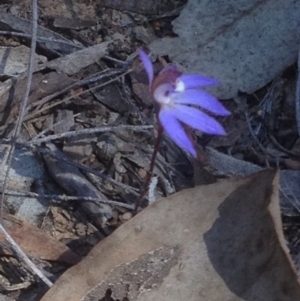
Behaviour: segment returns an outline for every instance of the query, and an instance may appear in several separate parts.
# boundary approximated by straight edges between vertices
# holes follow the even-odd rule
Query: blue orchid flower
[[[200,110],[201,108],[216,115],[223,116],[227,116],[231,114],[214,96],[198,88],[219,84],[217,80],[195,74],[184,74],[178,70],[176,66],[171,66],[165,67],[155,78],[151,60],[143,50],[139,50],[139,55],[149,79],[149,89],[154,99],[159,106],[158,119],[160,123],[165,131],[177,145],[195,157],[197,156],[195,146],[187,134],[183,124],[207,134],[216,135],[226,135],[226,132],[220,123],[206,113]]]

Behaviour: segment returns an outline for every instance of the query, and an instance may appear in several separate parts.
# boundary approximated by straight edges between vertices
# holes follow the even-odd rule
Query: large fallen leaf
[[[284,242],[281,226],[278,202],[278,177],[271,171],[264,171],[250,177],[237,180],[232,179],[209,185],[183,191],[153,204],[117,230],[110,236],[98,244],[83,261],[63,274],[41,301],[97,301],[110,294],[113,299],[148,301],[152,300],[177,301],[185,300],[194,301],[238,301],[242,300],[253,301],[291,301],[300,300],[300,286],[294,269],[289,258]]]
[[[244,92],[251,93],[262,87],[287,67],[294,63],[297,58],[300,37],[299,32],[300,1],[288,0],[270,0],[264,1],[258,0],[250,1],[244,0],[214,1],[200,0],[190,0],[179,17],[173,22],[174,30],[178,37],[174,38],[166,38],[154,42],[150,45],[150,49],[157,54],[169,56],[173,62],[181,66],[188,72],[197,72],[213,76],[221,81],[220,87],[215,91],[217,96],[224,99],[234,97],[239,90]]]

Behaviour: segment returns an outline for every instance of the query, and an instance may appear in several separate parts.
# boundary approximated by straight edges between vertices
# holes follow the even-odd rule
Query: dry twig
[[[113,184],[117,187],[121,188],[132,193],[133,195],[137,196],[139,195],[136,189],[132,187],[117,181],[109,177],[102,173],[82,164],[76,163],[70,160],[68,160],[64,157],[60,157],[56,155],[50,150],[45,148],[37,147],[36,150],[37,151],[44,154],[47,154],[57,159],[67,163],[76,167],[86,172],[94,174],[107,181]]]
[[[24,144],[28,146],[31,145],[36,145],[58,139],[83,135],[98,133],[103,132],[107,132],[118,131],[126,129],[134,131],[143,131],[148,130],[153,128],[153,126],[151,125],[136,126],[128,125],[120,125],[116,126],[105,126],[97,128],[91,128],[74,131],[65,132],[60,134],[55,134],[47,136],[42,138],[36,139],[34,139]]]
[[[134,209],[134,205],[112,200],[105,200],[98,198],[89,197],[81,196],[68,196],[64,195],[46,194],[41,194],[30,192],[25,192],[27,193],[17,191],[7,190],[6,193],[7,195],[20,197],[35,198],[43,198],[50,199],[58,201],[84,201],[93,202],[97,204],[102,203],[100,204],[104,204],[111,205],[121,207],[132,210]]]
[[[70,90],[77,89],[83,86],[91,84],[104,78],[108,77],[122,73],[121,76],[128,74],[122,70],[119,69],[113,70],[106,69],[99,72],[77,82],[60,91],[58,91],[52,94],[45,97],[40,100],[33,103],[29,106],[29,109],[36,107],[40,108],[41,106],[55,98],[70,91]],[[102,87],[118,79],[120,76],[117,77],[106,82],[100,85],[96,86],[90,89],[93,89],[101,87]],[[85,93],[90,91],[91,90],[86,90],[82,92],[77,94],[76,94],[70,98],[65,98],[64,101],[66,101],[73,98],[81,95]]]
[[[300,137],[300,51],[299,49],[298,62],[298,73],[296,87],[296,96],[295,103],[296,109],[296,118],[298,134]]]
[[[54,42],[69,45],[73,47],[75,47],[79,49],[82,49],[83,47],[77,44],[73,43],[70,41],[61,40],[57,39],[48,38],[40,37],[39,37],[35,40],[43,42]],[[23,37],[31,39],[32,36],[28,34],[19,32],[7,31],[0,30],[0,34],[5,35],[7,35],[19,37]]]
[[[22,103],[20,111],[15,128],[11,145],[7,161],[7,170],[6,170],[4,182],[2,190],[1,205],[1,220],[2,218],[3,206],[4,198],[12,160],[16,144],[16,141],[20,133],[24,118],[27,111],[27,107],[32,81],[32,77],[34,70],[34,65],[36,45],[37,26],[38,16],[38,11],[37,0],[32,0],[32,32],[31,49],[29,63],[28,72],[28,76],[25,94]],[[1,221],[0,226],[0,230],[4,235],[6,239],[10,244],[13,250],[16,254],[31,270],[35,274],[47,285],[50,287],[52,286],[52,282],[46,277],[43,274],[39,269],[28,257],[21,249],[7,232],[3,225],[3,219]]]

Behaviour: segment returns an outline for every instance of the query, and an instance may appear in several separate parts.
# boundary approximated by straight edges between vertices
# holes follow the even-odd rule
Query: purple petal
[[[184,85],[185,89],[191,89],[200,87],[207,86],[215,85],[219,83],[217,80],[210,78],[202,76],[195,74],[184,74],[180,76],[177,81],[180,82],[182,82]]]
[[[183,92],[175,92],[172,96],[172,97],[177,104],[188,104],[197,105],[209,111],[218,115],[225,116],[231,115],[230,114],[230,113],[218,100],[208,93],[204,91],[196,90],[187,90]]]
[[[173,71],[178,72],[178,70],[177,66],[173,65],[169,65],[165,67],[158,73],[161,74],[167,71]]]
[[[226,135],[226,133],[224,129],[221,124],[220,124],[213,118],[197,109],[183,105],[177,104],[170,109],[176,118],[177,118],[182,122],[188,125],[193,128],[197,129],[203,132],[208,134],[219,135]]]
[[[162,126],[167,133],[176,144],[180,147],[185,150],[193,156],[196,157],[196,151],[191,141],[188,137],[185,131],[182,126],[178,121],[171,111],[167,109],[161,109],[158,116]]]
[[[149,82],[149,86],[153,85],[152,84],[154,74],[153,67],[152,63],[149,57],[143,50],[139,49],[138,52],[139,52],[139,56],[142,62],[148,76]]]

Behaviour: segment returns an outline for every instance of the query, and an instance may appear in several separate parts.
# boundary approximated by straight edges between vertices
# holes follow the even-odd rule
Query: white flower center
[[[164,105],[171,105],[173,104],[172,93],[174,92],[174,88],[173,85],[169,84],[163,84],[159,86],[154,90],[153,95],[154,98],[159,104]]]
[[[178,92],[184,92],[185,90],[185,86],[183,82],[178,79],[176,81],[175,91]]]

